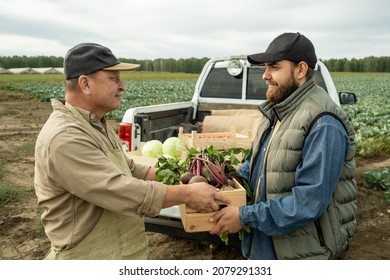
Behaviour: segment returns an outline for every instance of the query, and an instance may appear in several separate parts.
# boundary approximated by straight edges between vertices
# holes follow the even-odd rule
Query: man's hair
[[[305,76],[307,81],[308,80],[310,79],[314,76],[314,72],[315,70],[309,66],[308,65],[307,71]],[[292,65],[296,66],[300,63],[292,62],[291,61]]]
[[[306,76],[307,80],[311,79],[312,77],[313,79],[314,73],[315,70],[310,67],[309,66],[306,74]]]
[[[75,91],[77,90],[78,82],[78,77],[76,78],[65,80],[64,84],[65,88],[65,93],[69,91]]]

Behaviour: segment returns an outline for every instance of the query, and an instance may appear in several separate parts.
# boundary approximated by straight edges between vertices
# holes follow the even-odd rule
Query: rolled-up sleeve
[[[142,164],[138,164],[132,159],[126,156],[126,160],[133,177],[141,179],[145,179],[148,172],[150,168],[150,166]]]

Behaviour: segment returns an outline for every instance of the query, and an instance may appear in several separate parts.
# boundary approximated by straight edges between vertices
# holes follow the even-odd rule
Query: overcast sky
[[[60,0],[0,0],[0,56],[24,55],[28,56],[45,55],[64,56],[68,49],[81,42],[93,42],[102,44],[110,48],[117,57],[141,59],[169,58],[214,57],[255,53],[264,51],[273,38],[284,32],[300,32],[308,37],[316,47],[317,55],[320,59],[341,58],[363,58],[369,56],[390,56],[390,0],[328,0],[324,1],[308,0],[233,0]]]

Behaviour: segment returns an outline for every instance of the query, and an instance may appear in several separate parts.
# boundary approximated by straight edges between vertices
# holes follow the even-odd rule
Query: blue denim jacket
[[[243,232],[242,251],[244,256],[250,259],[276,259],[272,240],[272,236],[284,235],[309,223],[320,217],[327,207],[339,178],[349,144],[348,136],[342,124],[332,116],[324,115],[317,120],[306,138],[302,151],[302,159],[296,170],[296,183],[290,196],[266,200],[264,182],[260,183],[260,194],[257,201],[252,205],[241,206],[239,210],[241,223],[250,227],[250,233]],[[239,167],[239,172],[248,182],[254,193],[257,181],[263,171],[263,164],[264,156],[271,134],[271,129],[264,139],[251,177],[249,179],[249,162],[252,155],[250,151],[245,163]]]

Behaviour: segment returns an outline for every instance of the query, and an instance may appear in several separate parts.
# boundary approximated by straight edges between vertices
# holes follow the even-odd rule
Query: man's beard
[[[268,101],[276,103],[279,103],[283,101],[289,96],[299,87],[298,83],[294,78],[292,75],[286,83],[273,88],[268,88],[268,90],[266,94],[267,98]]]

